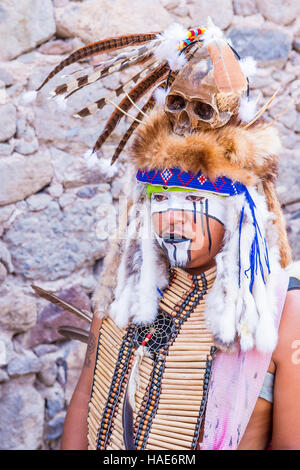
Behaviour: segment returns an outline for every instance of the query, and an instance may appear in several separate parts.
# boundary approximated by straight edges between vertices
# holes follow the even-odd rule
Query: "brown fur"
[[[266,179],[273,181],[277,173],[277,155],[280,149],[280,142],[276,130],[270,127],[264,130],[261,123],[247,129],[232,125],[228,125],[221,128],[202,131],[188,135],[180,136],[173,133],[168,119],[163,111],[154,111],[148,118],[145,124],[140,126],[138,130],[132,146],[132,154],[135,165],[140,169],[164,169],[170,167],[177,167],[184,171],[189,171],[196,173],[201,170],[209,179],[214,180],[220,176],[226,176],[245,185],[255,185]]]

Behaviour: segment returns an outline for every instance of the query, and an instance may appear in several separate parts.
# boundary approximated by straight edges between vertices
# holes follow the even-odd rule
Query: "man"
[[[208,21],[208,27],[186,32],[176,25],[160,36],[146,35],[105,40],[96,46],[83,48],[80,53],[94,53],[106,47],[123,47],[131,43],[150,42],[150,46],[145,46],[114,59],[112,69],[127,61],[152,59],[147,69],[131,81],[132,91],[123,86],[125,96],[109,120],[94,149],[99,149],[124,113],[148,90],[163,79],[167,79],[163,101],[138,127],[130,155],[137,169],[135,194],[131,204],[125,239],[113,242],[105,261],[100,286],[94,296],[95,312],[91,328],[85,363],[67,413],[62,442],[62,449],[267,449],[271,445],[272,449],[298,449],[300,445],[298,396],[300,383],[295,352],[300,336],[298,312],[300,283],[284,271],[291,261],[285,227],[275,189],[275,181],[280,144],[276,131],[269,125],[258,121],[259,112],[252,113],[245,64],[243,67],[219,30]],[[145,105],[121,142],[113,160],[145,113]],[[64,83],[55,93],[67,93],[93,80],[87,77],[71,87]],[[78,114],[85,116],[95,110],[92,104]],[[111,63],[101,69],[96,79],[108,73]],[[98,108],[111,101],[111,97],[96,103]]]

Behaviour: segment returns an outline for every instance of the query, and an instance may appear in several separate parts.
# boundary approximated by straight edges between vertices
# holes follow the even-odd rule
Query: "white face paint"
[[[195,212],[199,212],[217,220],[224,225],[225,215],[225,202],[226,196],[219,196],[212,193],[201,191],[193,191],[189,192],[181,191],[165,191],[167,192],[152,193],[151,198],[151,214],[159,212],[165,212],[171,210],[181,210]],[[155,196],[163,196],[163,200],[160,200]]]
[[[218,195],[202,191],[193,191],[189,192],[177,191],[165,191],[167,192],[152,193],[151,198],[151,208],[152,220],[158,220],[160,213],[164,217],[160,219],[161,227],[154,229],[155,236],[158,242],[168,257],[171,264],[172,265],[185,267],[191,260],[191,254],[192,250],[199,250],[199,246],[204,243],[205,235],[208,240],[208,249],[210,252],[211,244],[211,236],[209,228],[209,220],[214,219],[224,225],[226,205],[226,198]]]

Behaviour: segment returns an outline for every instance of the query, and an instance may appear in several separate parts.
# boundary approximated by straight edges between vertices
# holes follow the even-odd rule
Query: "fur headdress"
[[[273,350],[278,339],[273,319],[276,311],[276,279],[278,270],[290,264],[291,258],[284,221],[275,188],[280,142],[276,130],[259,119],[266,106],[259,112],[249,97],[248,78],[254,73],[255,65],[251,57],[241,60],[220,31],[209,19],[206,27],[187,31],[179,25],[173,25],[163,33],[129,35],[97,42],[78,50],[56,67],[45,80],[42,86],[67,65],[100,52],[126,49],[107,62],[100,64],[92,74],[83,75],[57,87],[52,95],[68,97],[78,90],[114,72],[134,64],[144,67],[134,77],[108,95],[78,111],[77,116],[83,117],[102,109],[107,104],[115,104],[115,109],[93,148],[96,153],[125,114],[134,120],[120,141],[112,158],[112,163],[116,160],[134,131],[136,131],[131,150],[131,160],[138,172],[134,195],[128,206],[129,217],[124,240],[112,242],[110,251],[106,256],[100,285],[94,294],[95,312],[101,316],[110,314],[121,328],[130,322],[149,323],[155,319],[159,297],[168,280],[168,262],[154,238],[150,237],[150,202],[146,195],[146,181],[159,184],[191,187],[202,190],[204,181],[214,186],[218,178],[227,179],[234,189],[227,200],[230,210],[226,211],[224,247],[216,257],[217,277],[207,299],[206,320],[220,348],[230,351],[238,337],[243,351],[256,346],[261,352]],[[164,178],[165,172],[173,176],[178,170],[183,179]],[[142,97],[148,97],[141,109],[136,104]],[[135,117],[128,112],[133,108],[139,109]],[[123,96],[117,105],[114,100]]]

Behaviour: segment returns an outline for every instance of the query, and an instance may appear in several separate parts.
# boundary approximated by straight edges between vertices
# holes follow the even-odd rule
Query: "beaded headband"
[[[161,186],[165,186],[169,188],[174,187],[196,190],[202,190],[216,193],[221,195],[234,196],[245,192],[245,186],[237,182],[233,183],[231,179],[223,176],[218,178],[214,181],[209,180],[200,170],[196,175],[189,171],[185,173],[178,168],[168,168],[161,171],[155,170],[137,170],[136,179],[141,182]]]

